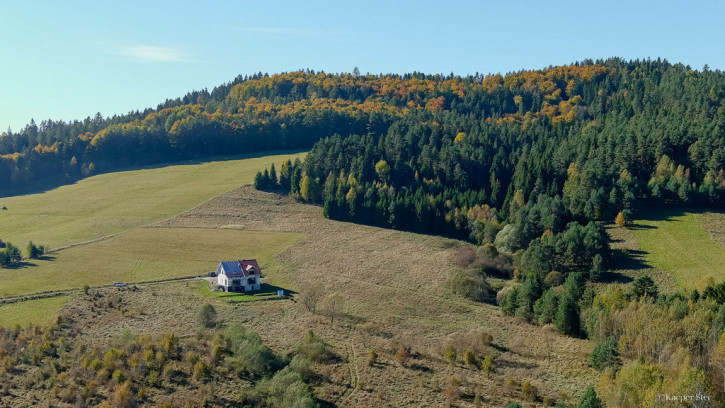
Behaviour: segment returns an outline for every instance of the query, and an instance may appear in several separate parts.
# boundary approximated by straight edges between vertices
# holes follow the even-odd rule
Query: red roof
[[[250,260],[242,260],[238,261],[241,268],[245,277],[249,276],[251,270],[253,269],[255,275],[261,275],[261,270],[255,258]]]

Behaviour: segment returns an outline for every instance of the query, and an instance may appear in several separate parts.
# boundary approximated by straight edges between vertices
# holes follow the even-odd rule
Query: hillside
[[[526,404],[641,407],[657,405],[661,394],[706,395],[710,406],[722,406],[725,362],[725,282],[721,208],[725,202],[725,73],[657,60],[609,59],[498,75],[368,75],[306,71],[239,78],[210,92],[200,91],[145,112],[69,124],[44,122],[0,138],[0,190],[6,191],[8,229],[1,238],[21,242],[46,236],[51,246],[87,242],[36,261],[22,261],[11,244],[0,252],[0,263],[11,268],[36,270],[44,283],[36,284],[6,268],[7,294],[28,294],[36,287],[61,286],[74,295],[67,303],[33,300],[43,311],[62,306],[63,315],[53,330],[80,334],[74,340],[109,346],[109,334],[132,328],[134,335],[178,328],[190,334],[198,325],[193,316],[206,301],[224,311],[231,334],[207,327],[196,334],[200,344],[183,343],[194,352],[217,355],[196,371],[197,357],[178,363],[179,353],[146,359],[151,372],[165,371],[167,390],[137,372],[123,356],[156,349],[149,337],[137,337],[100,371],[105,388],[87,401],[98,402],[114,394],[149,389],[148,401],[159,403],[181,391],[203,401],[206,387],[174,379],[194,377],[242,387],[235,398],[228,388],[220,405],[284,406],[282,389],[296,390],[309,407],[316,403],[357,406],[475,405],[500,406],[516,401]],[[268,271],[268,293],[279,287],[292,292],[291,300],[260,296],[222,296],[195,282],[148,284],[127,294],[100,287],[81,293],[79,285],[115,279],[138,281],[194,275],[225,253],[256,252]],[[262,149],[309,149],[308,154],[251,158],[233,165],[216,161],[115,173],[116,169],[213,157],[221,153],[253,155]],[[256,372],[244,369],[259,355],[241,355],[230,343],[249,341],[270,363]],[[303,362],[300,339],[337,356]],[[18,194],[41,183],[74,183],[36,195]],[[5,337],[24,340],[41,334],[21,332],[7,329]],[[128,382],[110,378],[115,363]],[[14,342],[15,359],[23,358],[21,342]],[[162,316],[166,298],[169,293],[171,317]],[[21,322],[31,314],[15,306]],[[22,392],[26,380],[13,383]]]
[[[219,234],[237,234],[242,242],[269,234],[302,234],[305,238],[274,256],[276,266],[265,270],[266,282],[296,293],[292,299],[231,303],[210,297],[193,281],[138,286],[129,290],[101,288],[72,296],[60,312],[62,324],[54,330],[69,344],[86,344],[91,349],[125,348],[132,352],[167,333],[177,333],[181,349],[200,353],[223,329],[200,330],[197,316],[204,303],[211,302],[225,326],[239,322],[258,334],[277,356],[291,356],[310,328],[328,344],[337,357],[329,362],[311,365],[317,379],[310,382],[320,403],[330,406],[440,406],[451,402],[456,406],[474,406],[474,397],[481,406],[497,407],[530,397],[521,388],[525,382],[535,386],[537,401],[576,402],[586,386],[596,380],[596,372],[587,366],[591,343],[567,337],[548,329],[540,329],[500,314],[495,306],[470,301],[449,293],[446,283],[455,269],[453,261],[462,241],[326,220],[317,208],[247,186],[225,193],[185,213],[144,229],[151,234],[163,231],[215,231]],[[208,380],[201,383],[185,360],[170,358],[168,364],[180,372],[176,377],[163,375],[156,386],[128,363],[116,362],[116,367],[132,379],[134,389],[144,389],[144,404],[153,406],[165,401],[177,406],[206,399],[214,406],[233,406],[243,393],[237,391],[256,381],[253,376],[227,377],[229,358],[211,370]],[[52,373],[47,380],[35,379],[35,388],[27,389],[32,373],[45,370],[30,363],[20,366],[9,382],[9,397],[0,397],[13,406],[32,406],[48,400],[62,407],[67,395],[46,392],[45,385],[62,383],[69,390],[89,369],[71,369],[62,378]],[[100,385],[87,401],[114,400],[114,380],[107,380],[102,369],[91,374]],[[489,375],[464,360],[463,354],[471,348],[479,361],[491,355],[494,367]],[[318,288],[321,299],[314,314],[304,305],[311,288]],[[343,300],[340,311],[332,322],[326,300],[335,294]],[[446,346],[454,346],[459,354],[452,365],[446,358]],[[410,351],[406,360],[399,360],[395,355],[403,348]],[[378,354],[376,364],[368,366],[370,349]],[[72,364],[75,355],[68,351],[65,364]],[[218,391],[210,398],[209,386]]]

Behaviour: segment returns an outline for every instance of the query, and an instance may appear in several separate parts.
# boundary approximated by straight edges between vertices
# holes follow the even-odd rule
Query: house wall
[[[260,277],[257,275],[251,275],[246,278],[242,277],[234,278],[240,280],[240,286],[244,287],[244,291],[256,291],[261,289]],[[224,287],[228,291],[232,286],[232,280],[227,275],[223,273],[223,271],[220,267],[217,273],[217,284]],[[255,283],[251,284],[248,283],[250,278],[253,278]]]

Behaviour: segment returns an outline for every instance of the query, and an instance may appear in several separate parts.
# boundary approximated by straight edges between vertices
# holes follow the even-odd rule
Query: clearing
[[[304,153],[277,151],[251,155],[212,158],[206,161],[191,161],[178,164],[107,173],[85,178],[73,184],[63,186],[41,193],[0,198],[0,206],[7,206],[8,210],[0,212],[0,238],[24,249],[26,243],[31,240],[52,249],[96,239],[166,219],[196,206],[220,194],[245,184],[251,183],[257,171],[274,163],[278,166],[286,158],[304,157]]]
[[[690,290],[696,288],[706,281],[711,278],[717,283],[725,281],[725,247],[717,243],[712,237],[717,237],[718,228],[713,229],[710,225],[715,225],[718,219],[722,225],[722,214],[707,213],[703,214],[678,210],[655,210],[644,220],[639,220],[630,228],[640,247],[646,254],[646,259],[652,267],[669,272],[675,280],[677,287]],[[708,224],[708,230],[714,230],[710,235],[703,226],[703,221]]]

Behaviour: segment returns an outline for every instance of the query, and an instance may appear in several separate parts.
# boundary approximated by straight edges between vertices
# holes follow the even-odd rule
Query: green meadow
[[[40,193],[0,198],[0,207],[5,206],[7,210],[0,211],[0,239],[14,243],[23,248],[29,240],[53,249],[92,240],[156,222],[175,216],[227,191],[252,182],[257,171],[274,163],[278,166],[286,158],[304,157],[304,153],[271,152],[265,156],[245,156],[221,157],[202,162],[196,161],[160,167],[106,173],[82,179],[75,183]]]
[[[679,288],[693,289],[698,287],[700,283],[710,278],[719,283],[725,280],[725,248],[714,241],[704,228],[701,222],[702,218],[693,212],[667,211],[660,210],[650,215],[649,220],[638,220],[632,228],[634,234],[642,250],[647,253],[646,260],[651,266],[670,272]]]
[[[43,192],[0,198],[0,205],[9,208],[0,212],[0,239],[14,243],[23,249],[29,240],[51,249],[66,248],[39,259],[25,260],[19,265],[0,269],[0,297],[60,289],[70,289],[123,282],[136,282],[205,274],[215,269],[217,261],[245,257],[256,257],[262,267],[272,271],[276,268],[275,255],[302,239],[302,234],[194,228],[142,228],[148,225],[170,218],[199,205],[220,194],[252,182],[257,171],[287,159],[303,158],[305,153],[277,151],[264,156],[254,155],[212,158],[206,161],[191,161],[172,165],[107,173],[86,178],[74,183]],[[0,325],[48,323],[69,298],[64,296],[23,302],[0,307]]]

